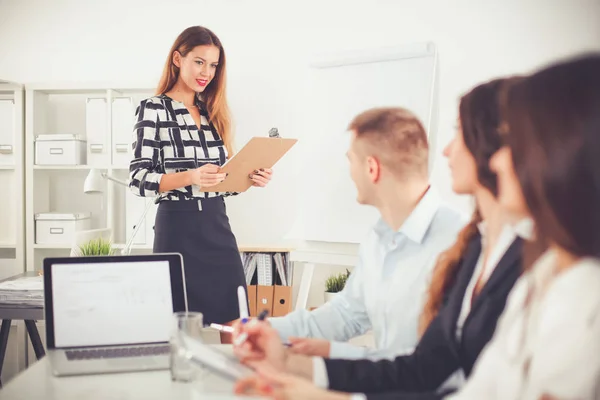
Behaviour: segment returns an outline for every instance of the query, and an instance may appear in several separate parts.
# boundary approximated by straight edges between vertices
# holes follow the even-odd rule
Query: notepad
[[[194,363],[203,366],[224,377],[234,381],[251,375],[254,373],[252,369],[240,363],[236,357],[227,354],[192,337],[179,330],[180,339],[183,346],[179,349],[180,353]]]

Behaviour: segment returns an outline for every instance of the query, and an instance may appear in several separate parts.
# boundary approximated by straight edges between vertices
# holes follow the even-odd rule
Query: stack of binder
[[[251,316],[255,316],[265,309],[268,310],[271,316],[281,316],[285,315],[291,311],[292,307],[291,303],[293,266],[289,261],[287,253],[271,252],[250,252],[242,254],[245,275],[248,288],[248,298]]]

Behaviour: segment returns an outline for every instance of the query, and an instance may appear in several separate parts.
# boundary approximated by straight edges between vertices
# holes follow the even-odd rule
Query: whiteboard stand
[[[306,309],[308,300],[309,293],[315,266],[315,264],[311,263],[304,263],[302,276],[300,282],[299,289],[296,302],[295,311],[302,310]]]

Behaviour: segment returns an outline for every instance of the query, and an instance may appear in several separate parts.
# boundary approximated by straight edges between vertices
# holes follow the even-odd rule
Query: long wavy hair
[[[502,86],[508,79],[496,79],[475,87],[461,98],[459,108],[459,115],[464,143],[476,162],[478,182],[496,196],[497,192],[497,176],[489,167],[490,158],[502,146],[502,140],[499,133],[500,119],[499,101]],[[461,230],[454,245],[440,255],[434,268],[431,281],[423,309],[419,321],[419,335],[423,334],[431,322],[437,315],[444,303],[450,289],[453,286],[465,252],[470,242],[478,232],[478,225],[482,220],[478,207],[476,207],[470,222]]]
[[[216,46],[219,50],[219,62],[215,76],[202,94],[209,116],[209,121],[213,124],[223,141],[228,153],[228,157],[233,156],[233,148],[231,116],[226,97],[226,57],[224,49],[220,40],[211,30],[201,26],[193,26],[186,29],[177,37],[170,50],[155,94],[164,94],[173,88],[179,77],[179,68],[173,63],[173,56],[176,50],[184,57],[193,49],[198,46]]]

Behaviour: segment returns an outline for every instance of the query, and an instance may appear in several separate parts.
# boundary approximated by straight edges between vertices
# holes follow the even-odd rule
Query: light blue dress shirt
[[[271,318],[270,322],[284,340],[291,336],[321,338],[331,341],[330,358],[358,359],[363,358],[374,359],[391,358],[412,351],[418,340],[417,327],[431,273],[439,254],[448,248],[455,242],[458,233],[467,221],[466,217],[444,204],[435,190],[430,188],[398,231],[394,231],[381,219],[376,223],[360,246],[358,263],[352,272],[343,291],[331,301],[313,311],[301,310],[293,312],[283,317]],[[375,348],[360,347],[345,342],[370,330],[374,332]]]

